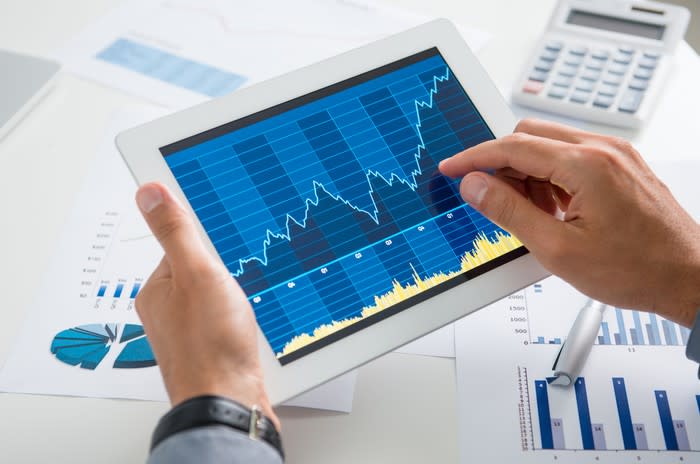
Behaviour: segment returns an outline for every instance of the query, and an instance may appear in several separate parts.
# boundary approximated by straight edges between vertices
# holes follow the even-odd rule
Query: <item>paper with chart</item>
[[[686,360],[684,352],[689,330],[652,314],[616,308],[608,309],[586,367],[572,389],[563,389],[547,385],[554,359],[586,297],[556,277],[550,277],[457,322],[455,332],[459,426],[460,462],[476,462],[487,457],[496,462],[615,462],[700,462],[700,384],[697,364]],[[681,204],[696,220],[700,219],[700,205],[694,173],[700,168],[699,161],[669,161],[652,163],[653,170],[669,187]]]
[[[383,6],[373,1],[323,0],[269,0],[250,2],[222,0],[130,0],[84,30],[57,52],[57,57],[69,71],[172,108],[189,106],[210,98],[226,94],[238,88],[312,63],[417,25],[430,19]],[[490,35],[478,30],[462,28],[462,34],[474,50],[486,44]]]
[[[684,347],[689,330],[655,315],[616,308],[609,309],[601,326],[598,338],[583,372],[571,388],[553,387],[547,382],[554,359],[585,297],[556,277],[551,277],[509,297],[455,324],[461,459],[465,463],[487,458],[500,462],[615,462],[700,462],[700,382],[697,378],[697,366],[684,357]]]
[[[134,300],[140,288],[162,257],[162,250],[142,219],[132,200],[136,186],[113,143],[116,132],[156,117],[161,112],[144,111],[120,113],[106,133],[104,139],[68,219],[56,254],[28,314],[23,327],[0,373],[0,391],[10,392],[156,400],[166,400],[167,396],[151,350],[134,309]],[[352,406],[356,372],[352,372],[290,401],[288,405],[349,412]]]

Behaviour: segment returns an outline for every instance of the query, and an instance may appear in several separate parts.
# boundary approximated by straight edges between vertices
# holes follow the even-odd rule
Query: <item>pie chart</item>
[[[91,370],[96,369],[111,350],[120,350],[112,366],[118,369],[126,369],[150,367],[156,365],[156,361],[142,326],[137,324],[105,323],[103,324],[89,324],[77,326],[62,331],[55,335],[51,344],[51,351],[59,361],[69,365]]]

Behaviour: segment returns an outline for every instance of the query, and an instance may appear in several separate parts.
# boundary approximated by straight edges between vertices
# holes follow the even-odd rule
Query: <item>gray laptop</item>
[[[57,62],[41,58],[0,50],[0,139],[27,114],[31,107],[46,94],[60,68]]]

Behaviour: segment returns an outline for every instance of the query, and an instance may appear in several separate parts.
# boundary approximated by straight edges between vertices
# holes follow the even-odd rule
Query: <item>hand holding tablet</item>
[[[131,130],[118,136],[117,144],[139,184],[155,180],[165,183],[199,220],[196,226],[208,248],[238,281],[252,305],[259,328],[259,354],[273,404],[282,401],[433,330],[547,275],[516,239],[460,200],[458,181],[444,177],[437,168],[440,161],[481,142],[509,133],[515,125],[510,111],[453,26],[448,21],[436,21],[398,35]]]

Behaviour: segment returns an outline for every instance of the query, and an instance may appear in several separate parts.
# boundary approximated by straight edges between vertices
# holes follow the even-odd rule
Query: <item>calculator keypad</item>
[[[526,82],[522,88],[524,92],[562,101],[568,101],[580,105],[587,105],[604,110],[612,110],[633,114],[639,109],[659,61],[661,54],[650,50],[638,50],[632,47],[624,46],[605,48],[590,48],[581,44],[567,44],[561,41],[548,41],[542,48]]]

